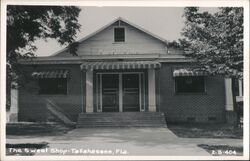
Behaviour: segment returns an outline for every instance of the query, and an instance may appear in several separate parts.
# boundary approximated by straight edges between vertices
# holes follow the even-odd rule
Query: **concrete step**
[[[113,112],[105,113],[107,112],[103,113],[83,113],[79,114],[78,122],[76,127],[80,128],[83,127],[166,127],[166,122],[164,113],[158,112]]]
[[[97,128],[115,127],[120,127],[118,128],[125,127],[162,127],[166,128],[168,126],[166,125],[155,125],[145,124],[147,125],[143,124],[145,125],[139,124],[140,125],[135,124],[133,125],[77,125],[76,128],[92,128],[99,127]]]
[[[149,123],[164,123],[166,122],[162,120],[160,121],[118,121],[120,122],[116,121],[84,121],[86,122],[82,121],[77,123],[78,124],[84,124],[99,123],[103,124],[106,123],[118,123],[116,124],[123,123],[139,123],[137,124],[142,123],[146,123],[144,124]]]
[[[121,116],[119,115],[126,116],[147,116],[145,115],[154,116],[159,116],[164,115],[163,113],[159,112],[95,112],[91,113],[80,113],[79,116],[94,116],[98,115],[98,117],[101,113],[102,116],[108,116],[112,115]]]
[[[109,116],[111,117],[79,117],[78,120],[109,120],[111,118],[114,120],[119,120],[117,121],[122,120],[126,120],[130,119],[137,120],[152,120],[157,119],[155,120],[164,119],[164,117],[115,117]]]
[[[143,120],[131,120],[121,121],[123,120],[118,121],[106,120],[107,121],[97,120],[92,120],[88,121],[78,121],[78,123],[86,123],[84,124],[89,123],[93,123],[91,122],[100,123],[110,123],[108,122],[112,123],[116,122],[117,123],[160,123],[164,122],[165,124],[165,120],[150,120],[152,121],[148,120],[147,121]]]
[[[111,123],[95,123],[81,124],[77,124],[77,127],[84,126],[88,127],[91,126],[89,127],[94,126],[92,127],[98,126],[102,126],[106,127],[106,126],[110,127],[114,126],[123,127],[132,127],[137,126],[142,127],[151,126],[149,127],[153,126],[158,127],[166,126],[166,123],[122,123],[124,124],[118,123],[113,123],[109,122]]]
[[[148,121],[159,120],[165,120],[164,118],[160,117],[154,118],[156,117],[152,118],[138,118],[140,119],[136,118],[115,118],[109,117],[103,118],[97,117],[95,118],[78,118],[78,121],[90,121],[94,120],[99,121],[110,121],[108,120],[113,121],[128,121],[132,120],[139,121],[145,120],[144,121],[150,120]]]

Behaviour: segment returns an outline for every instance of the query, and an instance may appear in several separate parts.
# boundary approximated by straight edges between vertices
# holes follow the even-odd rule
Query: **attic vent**
[[[125,29],[121,27],[117,28],[114,28],[114,41],[117,42],[124,42],[125,40]]]

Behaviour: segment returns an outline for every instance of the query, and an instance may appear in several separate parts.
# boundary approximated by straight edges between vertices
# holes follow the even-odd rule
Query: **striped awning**
[[[81,69],[91,70],[98,69],[104,69],[108,70],[115,69],[150,69],[159,68],[161,67],[161,63],[156,61],[100,61],[96,62],[83,62],[81,65]]]
[[[32,73],[32,77],[35,78],[67,78],[69,74],[69,71],[67,70],[48,70],[46,71],[37,71]]]
[[[177,69],[173,71],[173,77],[186,76],[202,76],[207,75],[207,73],[203,71],[196,71],[189,69],[184,69],[186,68],[182,69]]]

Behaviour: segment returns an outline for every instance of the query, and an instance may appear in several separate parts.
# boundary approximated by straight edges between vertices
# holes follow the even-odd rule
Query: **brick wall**
[[[83,82],[83,86],[81,86],[84,78],[84,74],[80,70],[80,65],[40,65],[38,66],[28,66],[22,67],[23,71],[26,71],[26,74],[31,74],[32,71],[45,69],[66,69],[70,71],[70,75],[68,79],[68,91],[67,95],[38,95],[38,81],[35,79],[31,79],[27,82],[23,83],[23,87],[20,87],[19,92],[19,112],[18,117],[19,121],[46,121],[51,118],[48,111],[46,107],[47,103],[46,99],[49,99],[60,108],[60,109],[67,117],[73,121],[76,121],[78,117],[78,114],[82,112],[83,103],[85,105],[83,91],[85,87]]]
[[[167,121],[170,122],[187,122],[188,118],[193,118],[198,122],[221,122],[225,121],[225,112],[224,108],[225,104],[224,91],[224,79],[221,77],[206,77],[206,86],[207,94],[185,94],[180,95],[175,93],[175,82],[172,73],[174,68],[183,66],[184,64],[164,63],[166,64],[162,64],[162,68],[156,71],[156,81],[157,111],[161,111],[166,113]],[[70,76],[68,80],[68,95],[38,95],[38,87],[37,80],[31,80],[25,83],[25,86],[20,88],[19,93],[19,116],[18,114],[19,121],[46,121],[51,118],[46,107],[46,99],[52,100],[63,112],[67,116],[73,121],[77,121],[78,114],[86,110],[81,108],[85,107],[85,83],[85,73],[80,71],[79,65],[41,65],[37,66],[31,66],[21,67],[28,75],[33,71],[41,69],[66,69],[70,70]],[[147,86],[147,80],[146,82],[146,88]]]
[[[196,122],[225,122],[225,112],[224,107],[225,109],[224,79],[221,77],[205,77],[206,90],[206,94],[175,94],[175,81],[172,74],[174,68],[184,66],[180,64],[162,64],[162,68],[156,72],[156,76],[157,88],[159,91],[158,98],[159,96],[160,111],[166,112],[166,117],[168,122],[185,122],[190,121],[194,118]]]

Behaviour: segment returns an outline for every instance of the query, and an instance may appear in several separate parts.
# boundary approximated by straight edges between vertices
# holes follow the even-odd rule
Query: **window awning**
[[[89,70],[98,69],[105,69],[109,70],[114,69],[150,69],[159,68],[161,67],[161,63],[156,61],[105,61],[100,61],[96,62],[83,62],[81,65],[81,69],[91,69]]]
[[[37,71],[32,73],[32,77],[35,78],[67,78],[69,75],[69,71],[67,70],[48,70],[46,71]]]
[[[202,76],[207,75],[207,73],[203,71],[194,71],[190,69],[184,69],[186,68],[182,69],[177,69],[173,71],[173,77],[186,76]]]

